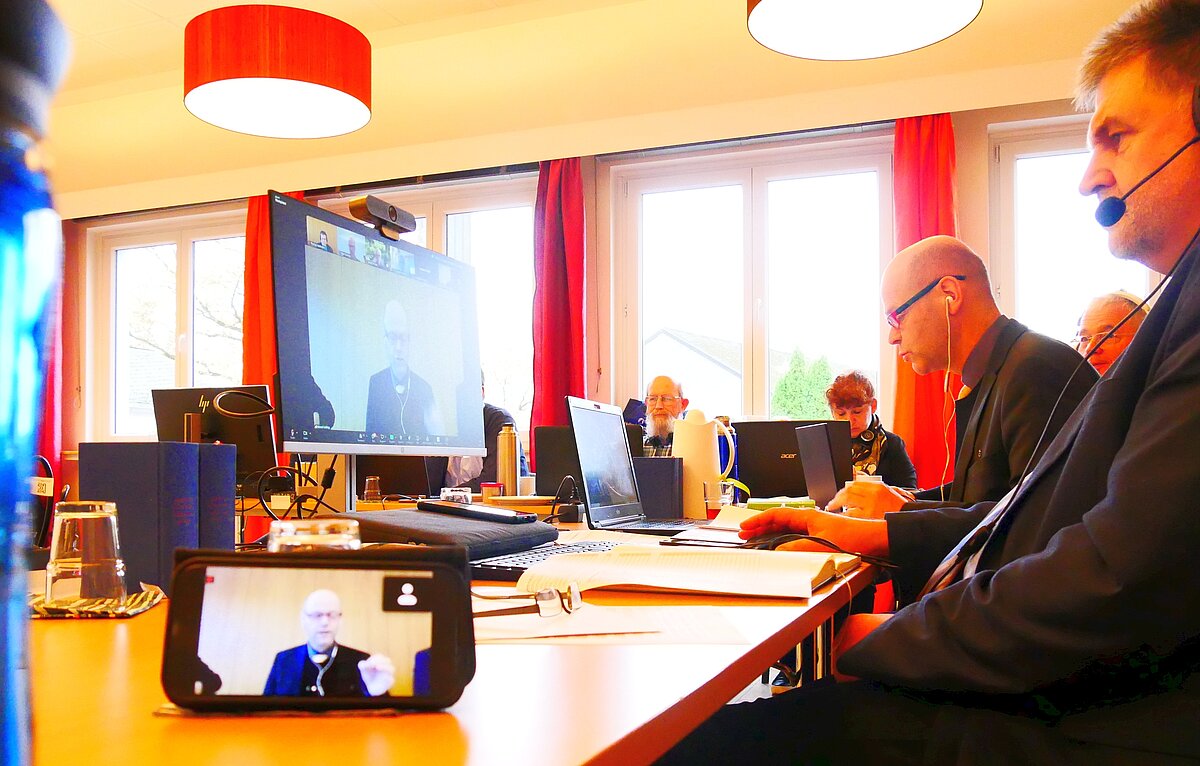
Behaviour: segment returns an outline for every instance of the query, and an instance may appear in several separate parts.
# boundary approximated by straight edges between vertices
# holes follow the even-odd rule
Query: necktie
[[[958,543],[936,568],[919,594],[918,599],[930,593],[937,592],[962,579],[964,575],[972,574],[978,561],[978,556],[992,532],[1011,506],[1016,492],[1016,487],[1000,500],[969,534]],[[969,565],[970,572],[966,571]]]

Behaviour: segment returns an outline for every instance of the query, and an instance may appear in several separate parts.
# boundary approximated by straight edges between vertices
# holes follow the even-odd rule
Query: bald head
[[[922,240],[899,252],[885,270],[883,278],[884,288],[891,287],[901,294],[910,296],[934,280],[947,275],[961,275],[966,277],[961,288],[976,300],[983,300],[994,306],[988,277],[985,266],[979,256],[964,243],[956,238],[939,235]]]
[[[326,652],[334,645],[342,616],[340,597],[333,591],[326,589],[319,589],[310,593],[303,603],[301,614],[301,623],[308,645],[315,651]]]
[[[881,287],[884,312],[898,311],[898,326],[889,329],[889,342],[898,346],[900,355],[920,374],[946,369],[961,373],[962,365],[983,334],[1000,316],[983,262],[967,245],[952,236],[934,236],[921,241],[899,252],[885,270]],[[902,311],[898,310],[911,300],[910,305]]]

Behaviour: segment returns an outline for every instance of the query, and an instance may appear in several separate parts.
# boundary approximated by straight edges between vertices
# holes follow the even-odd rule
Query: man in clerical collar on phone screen
[[[307,643],[279,652],[276,656],[264,688],[263,696],[320,696],[333,697],[378,696],[386,693],[395,681],[395,669],[390,659],[383,655],[374,655],[337,643],[336,638],[342,615],[340,597],[331,590],[319,589],[309,594],[301,608],[301,625],[307,638]]]

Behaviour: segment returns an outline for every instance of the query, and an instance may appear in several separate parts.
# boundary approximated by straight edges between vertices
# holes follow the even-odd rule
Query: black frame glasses
[[[953,275],[943,275],[932,281],[895,309],[887,313],[886,318],[888,325],[894,328],[899,328],[900,316],[915,304],[919,300],[927,294],[944,279],[949,277],[961,281],[966,281],[966,275]]]

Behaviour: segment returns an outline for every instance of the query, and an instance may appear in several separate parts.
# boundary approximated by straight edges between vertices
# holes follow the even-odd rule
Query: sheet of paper
[[[717,516],[704,528],[714,529],[739,530],[742,522],[751,517],[761,513],[761,510],[735,505],[724,505]]]
[[[534,640],[553,643],[562,642],[705,644],[744,644],[747,640],[719,606],[600,606],[589,604],[576,612],[547,618],[532,614],[475,618],[474,627],[476,643],[522,643]]]
[[[739,537],[738,528],[719,528],[712,525],[706,525],[679,533],[670,539],[675,540],[682,540],[719,543],[730,545],[737,545],[746,542]]]

